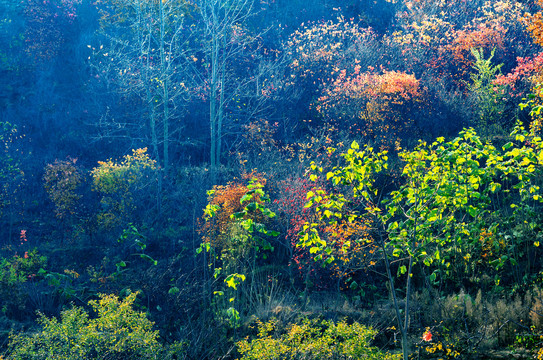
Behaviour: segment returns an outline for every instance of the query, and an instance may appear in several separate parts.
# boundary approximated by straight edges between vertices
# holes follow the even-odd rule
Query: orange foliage
[[[486,53],[496,48],[498,58],[511,50],[511,42],[515,41],[523,11],[523,6],[519,1],[509,0],[486,1],[482,6],[476,6],[468,1],[457,1],[405,0],[407,10],[399,16],[400,26],[391,36],[385,38],[385,43],[398,47],[402,62],[409,71],[420,70],[420,67],[430,69],[439,76],[450,77],[457,85],[462,87],[469,78],[473,65],[472,48],[484,49]]]
[[[333,244],[333,250],[331,254],[338,260],[333,263],[331,268],[335,276],[342,278],[351,272],[375,265],[376,261],[373,255],[377,246],[375,245],[371,236],[369,233],[371,224],[368,219],[367,223],[362,221],[354,223],[347,222],[332,224],[325,227],[322,232],[327,238],[327,243]]]
[[[539,45],[543,46],[543,15],[541,11],[534,14],[530,14],[526,13],[522,19],[527,29],[530,33],[534,42]],[[543,0],[537,0],[537,4],[541,7],[543,7]]]
[[[465,76],[470,73],[473,63],[473,58],[471,55],[471,48],[484,49],[503,48],[503,46],[506,30],[501,24],[491,23],[483,23],[475,26],[471,25],[467,26],[460,30],[454,32],[453,40],[445,46],[444,50],[449,53],[457,64],[460,76]]]
[[[241,204],[242,197],[248,192],[248,188],[246,184],[237,182],[231,182],[226,185],[222,186],[217,185],[213,186],[213,190],[209,192],[208,202],[209,206],[215,209],[213,216],[202,221],[199,227],[199,231],[202,235],[202,243],[208,243],[220,253],[220,252],[228,247],[232,236],[232,227],[236,221],[230,216],[243,210],[247,204]],[[242,177],[246,180],[249,179],[256,179],[258,183],[264,186],[267,182],[263,174],[253,172]],[[264,217],[259,213],[248,215],[256,222],[264,222]],[[263,202],[258,194],[254,194],[254,198],[250,201],[255,201],[259,203]]]
[[[371,139],[382,148],[390,149],[398,144],[403,133],[410,129],[413,123],[409,113],[416,103],[422,100],[422,93],[419,81],[414,75],[403,72],[385,70],[380,74],[372,72],[360,73],[360,67],[355,65],[354,76],[347,75],[346,70],[341,70],[340,74],[332,84],[323,91],[323,95],[318,100],[317,110],[330,121],[340,121],[345,124],[337,124],[340,128],[347,124],[351,132],[359,133]]]

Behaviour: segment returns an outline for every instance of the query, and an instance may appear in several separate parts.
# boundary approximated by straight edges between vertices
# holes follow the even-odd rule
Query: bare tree
[[[236,65],[239,71],[240,59],[246,57],[248,52],[258,52],[257,40],[258,36],[250,35],[244,26],[254,14],[252,0],[198,0],[197,4],[201,17],[201,21],[204,38],[203,44],[207,67],[202,75],[202,79],[207,85],[209,101],[210,149],[211,168],[214,174],[220,163],[224,125],[227,107],[239,98],[243,92],[248,91],[249,85],[255,81],[255,76],[233,76],[233,69]]]
[[[185,20],[190,6],[183,0],[107,0],[99,4],[99,10],[102,16],[99,37],[101,44],[93,48],[92,65],[96,72],[95,77],[99,78],[110,90],[118,92],[127,97],[136,97],[144,106],[140,114],[146,121],[145,125],[136,123],[134,136],[142,136],[150,142],[153,155],[162,166],[166,175],[170,164],[170,145],[172,133],[170,124],[174,116],[179,116],[188,93],[184,80],[190,34]],[[117,122],[117,128],[127,126]],[[147,129],[142,134],[141,129]]]

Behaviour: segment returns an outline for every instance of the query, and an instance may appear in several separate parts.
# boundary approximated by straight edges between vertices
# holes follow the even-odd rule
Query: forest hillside
[[[0,0],[0,359],[512,359],[543,359],[543,137],[543,0],[21,0]]]

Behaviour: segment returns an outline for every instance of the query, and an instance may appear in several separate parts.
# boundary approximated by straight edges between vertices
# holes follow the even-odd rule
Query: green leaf
[[[227,286],[232,288],[235,290],[237,290],[237,286],[240,282],[240,280],[244,282],[246,278],[245,275],[241,274],[229,274],[224,281],[227,285]]]
[[[407,271],[407,267],[404,265],[403,265],[399,267],[399,273],[402,275],[406,273]]]
[[[173,295],[178,294],[180,291],[181,290],[177,287],[173,287],[169,289],[168,294]]]
[[[398,222],[395,221],[395,222],[390,223],[388,229],[389,232],[396,229],[397,227],[398,229]]]
[[[245,230],[246,230],[250,233],[254,232],[253,231],[253,229],[254,223],[252,219],[247,219],[242,222],[241,223],[241,224]]]
[[[143,250],[145,250],[147,246],[146,244],[141,241],[137,239],[134,240],[136,244],[137,245]]]
[[[250,194],[248,193],[244,195],[243,196],[240,200],[240,204],[242,204],[247,201],[249,201],[254,197]]]
[[[433,209],[428,216],[428,222],[434,222],[438,220],[439,216],[438,211],[440,210],[436,209]]]
[[[494,182],[490,184],[490,189],[492,193],[494,193],[499,190],[500,190],[501,186],[501,184],[495,183]]]

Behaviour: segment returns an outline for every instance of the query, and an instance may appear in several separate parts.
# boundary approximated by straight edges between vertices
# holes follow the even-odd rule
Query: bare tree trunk
[[[164,172],[167,176],[169,164],[169,99],[169,78],[167,62],[165,51],[165,31],[164,27],[165,23],[164,5],[165,1],[159,1],[160,33],[160,46],[161,68],[163,95],[162,103],[163,109],[163,164]]]
[[[210,96],[210,131],[211,142],[210,157],[213,182],[216,180],[216,173],[219,159],[217,159],[217,154],[219,150],[217,149],[218,111],[217,107],[218,87],[218,53],[219,49],[218,44],[218,39],[213,35],[211,46],[211,73]]]
[[[215,181],[218,169],[220,165],[224,134],[225,116],[228,104],[242,85],[246,85],[243,80],[236,79],[237,83],[228,81],[228,65],[236,60],[237,56],[242,52],[253,39],[245,40],[239,40],[235,37],[236,27],[241,26],[252,14],[252,3],[248,0],[199,0],[200,13],[205,27],[204,31],[207,38],[206,51],[210,66],[210,72],[206,75],[209,85],[210,155],[210,163],[213,181]]]

